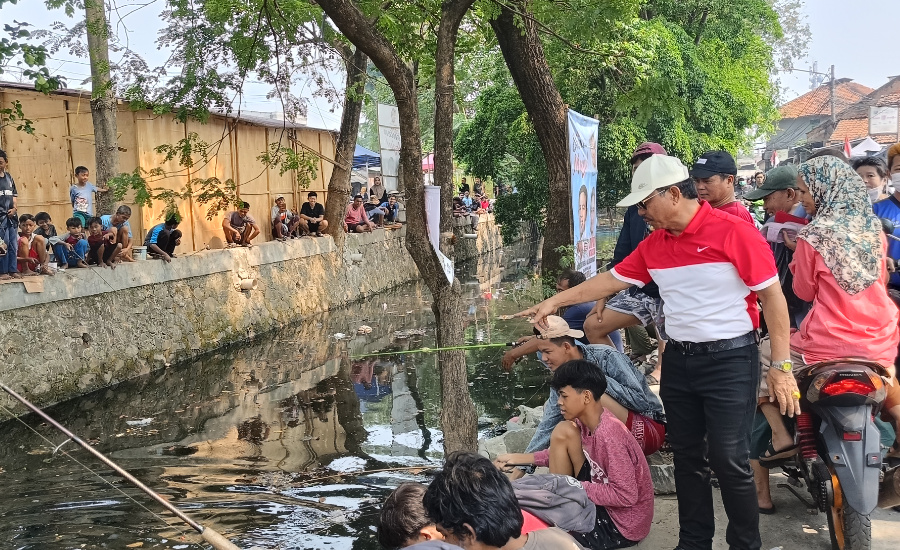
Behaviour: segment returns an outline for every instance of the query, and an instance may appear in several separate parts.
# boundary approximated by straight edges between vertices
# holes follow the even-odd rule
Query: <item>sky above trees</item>
[[[804,12],[812,34],[808,58],[796,64],[799,69],[810,69],[813,61],[817,61],[819,70],[825,73],[831,64],[835,65],[837,78],[850,78],[874,88],[884,84],[889,76],[900,75],[900,58],[890,54],[896,46],[896,34],[892,29],[893,22],[900,21],[900,3],[895,0],[858,0],[850,4],[845,0],[805,0]],[[165,61],[167,54],[156,50],[155,39],[163,24],[158,17],[165,4],[159,0],[126,17],[124,27],[118,26],[117,32],[128,37],[130,47],[142,54],[151,65],[158,65]],[[72,24],[61,10],[47,11],[42,0],[22,0],[16,5],[5,4],[2,9],[4,19],[32,22],[37,28],[48,28],[56,19]],[[340,106],[336,111],[324,98],[312,98],[312,84],[307,91],[297,90],[297,94],[309,98],[308,122],[313,126],[336,129],[340,121]],[[67,78],[69,87],[78,87],[89,74],[87,59],[74,56],[62,50],[52,56],[51,69],[56,69]],[[266,99],[267,85],[250,83],[247,87],[242,108],[258,111],[275,111],[280,109],[279,101]],[[809,90],[809,74],[800,72],[780,74],[784,100],[789,100]],[[127,14],[144,3],[133,0],[118,0],[118,13]],[[342,86],[343,78],[337,74],[328,76],[337,88]]]

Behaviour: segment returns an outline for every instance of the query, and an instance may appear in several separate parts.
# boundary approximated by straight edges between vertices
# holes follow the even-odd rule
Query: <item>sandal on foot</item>
[[[759,513],[763,515],[774,515],[777,511],[777,510],[774,504],[771,507],[767,508],[759,507]]]
[[[761,465],[772,464],[786,460],[798,454],[799,448],[797,444],[791,446],[776,452],[771,440],[764,454],[760,455],[758,459]]]
[[[321,232],[317,231],[316,233],[315,231],[315,236],[318,237],[322,237],[324,236]]]

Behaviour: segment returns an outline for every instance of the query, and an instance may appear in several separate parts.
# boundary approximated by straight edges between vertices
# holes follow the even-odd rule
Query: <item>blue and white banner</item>
[[[569,109],[568,114],[568,146],[570,158],[570,184],[573,214],[573,229],[575,252],[575,268],[589,278],[596,274],[596,228],[597,224],[596,203],[597,167],[597,142],[599,127],[599,121]]]

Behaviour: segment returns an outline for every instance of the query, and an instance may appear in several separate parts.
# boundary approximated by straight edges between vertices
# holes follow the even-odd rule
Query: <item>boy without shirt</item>
[[[597,506],[597,523],[591,533],[569,533],[582,545],[593,550],[607,550],[633,546],[646,537],[650,529],[654,511],[653,487],[647,462],[639,445],[625,426],[600,403],[606,389],[606,377],[594,364],[584,360],[575,360],[562,364],[554,373],[550,385],[559,393],[559,405],[565,419],[556,426],[551,437],[550,449],[532,454],[514,454],[500,455],[496,462],[498,467],[505,468],[507,464],[532,464],[549,467],[551,473],[573,476],[580,480],[590,500]]]
[[[18,271],[24,276],[35,276],[41,273],[52,276],[53,272],[49,268],[49,255],[44,237],[35,234],[36,224],[31,214],[23,214],[19,220],[18,259],[17,257]]]
[[[119,256],[119,261],[130,262],[134,262],[132,240],[133,236],[129,220],[132,214],[131,208],[126,205],[119,206],[114,214],[100,216],[101,223],[104,231],[112,231],[115,235],[117,243],[121,244],[121,250]]]

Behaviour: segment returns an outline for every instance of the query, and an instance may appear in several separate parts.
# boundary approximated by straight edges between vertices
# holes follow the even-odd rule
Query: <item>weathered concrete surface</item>
[[[771,481],[773,501],[777,509],[776,515],[760,515],[760,528],[763,550],[779,548],[786,550],[831,550],[826,517],[822,514],[812,515],[807,512],[806,506],[784,488],[776,488],[776,484],[784,482],[784,477],[779,474],[772,474]],[[656,497],[654,518],[650,535],[635,548],[661,550],[669,550],[677,546],[679,530],[677,501],[675,495]],[[872,550],[895,550],[900,540],[900,512],[876,509],[872,516]],[[719,490],[714,490],[714,502],[717,527],[712,550],[727,550],[728,546],[725,540],[727,521]]]
[[[417,270],[405,247],[405,228],[348,236],[344,251],[338,251],[330,237],[264,243],[249,249],[210,250],[181,257],[169,264],[154,260],[121,265],[115,270],[96,268],[71,270],[43,279],[44,292],[28,293],[20,282],[0,284],[0,379],[41,404],[57,402],[178,362],[191,359],[225,345],[239,342],[311,315],[365,298],[417,278]],[[476,239],[466,239],[458,227],[457,260],[466,259],[501,246],[499,230],[489,215],[480,222]],[[236,285],[247,279],[255,279],[257,288],[241,292]]]

